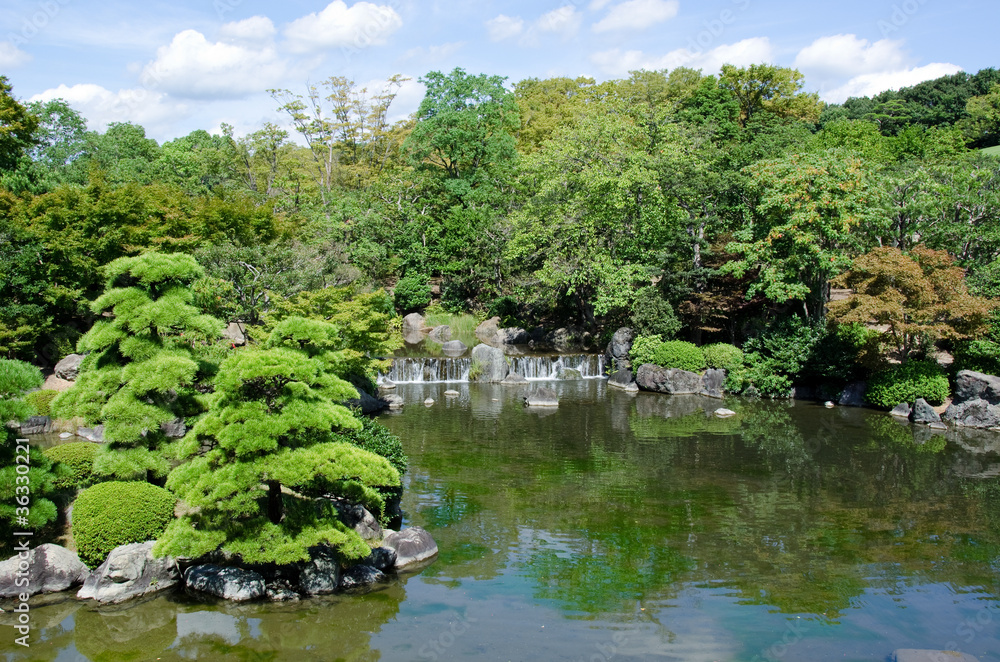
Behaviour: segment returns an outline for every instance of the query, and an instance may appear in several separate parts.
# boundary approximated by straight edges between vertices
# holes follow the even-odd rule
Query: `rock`
[[[426,398],[424,402],[425,406],[432,406],[435,402],[433,398]]]
[[[916,423],[921,423],[928,424],[941,422],[941,418],[933,408],[926,400],[919,398],[915,402],[911,416],[911,420]]]
[[[960,427],[981,428],[991,428],[1000,426],[1000,406],[991,404],[985,399],[975,399],[957,404],[950,405],[942,418],[948,422]]]
[[[404,335],[415,332],[421,332],[426,326],[425,318],[419,313],[414,312],[403,317],[402,324],[402,331]]]
[[[984,400],[991,405],[1000,404],[1000,377],[993,376],[982,373],[966,370],[962,370],[956,376],[953,403],[958,404],[974,400]]]
[[[444,396],[447,397],[459,397],[460,393],[458,391],[452,390],[448,390],[444,392]]]
[[[397,386],[395,383],[388,379],[384,379],[383,381],[378,384],[379,390],[391,390],[396,388]]]
[[[442,346],[442,351],[446,356],[453,357],[457,357],[463,355],[469,348],[462,342],[458,340],[452,340],[444,343]]]
[[[636,376],[636,381],[640,389],[653,392],[673,394],[696,394],[702,390],[702,380],[700,375],[675,368],[667,369],[651,364],[644,364],[639,367]]]
[[[368,558],[364,560],[364,565],[368,565],[380,570],[384,571],[395,566],[397,557],[396,550],[385,547],[378,547],[373,549]]]
[[[60,378],[53,374],[47,377],[41,388],[47,390],[53,390],[59,392],[64,392],[73,386],[73,382]]]
[[[554,390],[545,387],[538,388],[525,398],[525,405],[531,407],[558,407],[558,395]]]
[[[545,342],[558,351],[566,351],[578,349],[581,347],[580,340],[583,334],[577,329],[564,327],[556,329],[545,336]]]
[[[222,567],[212,564],[205,564],[191,567],[186,570],[184,574],[185,585],[192,590],[207,593],[223,599],[240,602],[261,598],[267,593],[264,578],[256,572],[236,567]]]
[[[173,421],[161,423],[160,426],[161,430],[166,437],[178,439],[184,437],[187,431],[186,425],[184,419],[178,418]]]
[[[724,408],[720,408],[714,411],[714,415],[720,418],[726,418],[731,417],[736,415],[736,412],[729,409]]]
[[[241,323],[237,322],[230,322],[222,333],[221,338],[227,341],[234,346],[244,346],[248,341]]]
[[[172,587],[179,582],[180,573],[176,560],[170,557],[154,558],[153,553],[154,540],[142,543],[134,543],[117,547],[110,552],[106,560],[92,572],[77,595],[78,599],[92,599],[102,603],[119,603]]]
[[[48,433],[52,431],[52,419],[48,416],[32,416],[20,424],[20,434],[24,435],[43,434]]]
[[[395,568],[401,568],[430,558],[438,553],[437,545],[429,533],[420,527],[411,527],[402,531],[388,533],[381,546],[393,550],[396,554]]]
[[[80,366],[86,355],[78,354],[70,354],[58,362],[54,369],[54,374],[57,378],[72,382],[76,380],[79,372]]]
[[[839,397],[838,402],[839,406],[861,407],[865,406],[865,402],[864,397],[867,391],[867,382],[854,382],[847,385]]]
[[[522,328],[516,327],[504,328],[499,330],[497,337],[501,345],[527,345],[531,340],[530,334]]]
[[[931,422],[928,426],[930,429],[940,431],[945,431],[949,428],[947,425],[939,421],[940,422]]]
[[[824,404],[825,407],[829,409],[829,408],[833,408],[837,406],[836,405],[833,401],[826,401]]]
[[[818,389],[814,387],[805,385],[794,385],[791,390],[790,398],[797,400],[812,400],[814,401],[820,399],[819,396]]]
[[[295,591],[290,582],[284,579],[266,583],[265,595],[268,600],[274,602],[282,602],[297,601],[301,599],[299,593]]]
[[[383,530],[377,519],[366,509],[359,504],[349,502],[339,498],[331,498],[330,500],[338,512],[340,521],[346,526],[354,530],[363,540],[376,540],[382,538]]]
[[[362,588],[381,581],[385,579],[385,574],[376,568],[366,565],[360,564],[351,567],[344,572],[341,577],[339,587],[343,590],[348,590]]]
[[[491,346],[496,347],[502,344],[500,336],[500,317],[494,317],[484,321],[478,325],[475,331],[475,335],[481,342]]]
[[[75,436],[71,433],[65,432],[62,433],[58,436],[62,439],[66,439]]]
[[[504,379],[500,384],[509,385],[525,385],[529,383],[527,379],[515,372],[510,372]]]
[[[0,563],[0,598],[13,598],[25,593],[30,595],[59,592],[84,582],[91,573],[86,565],[81,562],[77,554],[55,544],[46,543],[30,549],[26,552],[21,551],[10,558]],[[17,586],[18,573],[27,571],[26,575],[20,577],[22,584],[25,578],[28,583],[24,586]],[[15,548],[25,539],[14,539]]]
[[[564,380],[579,380],[583,379],[582,373],[579,370],[570,368],[560,368],[557,372],[557,379]]]
[[[902,418],[909,418],[912,411],[910,406],[906,403],[899,403],[890,413],[890,415],[895,417]]]
[[[605,351],[605,355],[607,364],[616,370],[629,369],[631,364],[628,356],[634,341],[635,335],[632,329],[627,327],[622,327],[615,332],[608,344]]]
[[[382,399],[386,401],[390,410],[398,410],[403,408],[404,404],[403,398],[398,395],[392,393],[384,395]]]
[[[299,588],[304,595],[323,595],[333,593],[338,589],[340,581],[340,564],[333,550],[324,546],[309,548],[310,561],[301,564],[299,576]]]
[[[892,653],[892,662],[977,662],[977,658],[964,653],[952,651],[917,649],[898,649]]]
[[[92,442],[99,443],[103,443],[104,441],[103,435],[104,429],[104,425],[99,425],[94,428],[77,428],[76,435]]]
[[[623,390],[629,392],[638,392],[639,387],[635,380],[633,372],[628,368],[621,368],[610,376],[608,382],[609,387]]]
[[[509,367],[504,354],[502,350],[486,344],[480,344],[472,349],[472,363],[478,366],[481,371],[474,379],[470,376],[470,381],[476,381],[492,383],[502,382],[509,372]]]
[[[383,410],[389,406],[389,402],[384,398],[377,397],[373,396],[362,389],[358,388],[359,397],[347,400],[345,403],[348,407],[357,408],[365,415],[373,414]],[[396,388],[394,383],[391,388]]]
[[[722,399],[724,392],[724,386],[726,378],[726,371],[723,369],[708,369],[701,378],[702,386],[700,394],[711,398]]]
[[[441,325],[433,328],[429,333],[428,337],[435,342],[442,344],[451,340],[451,330],[449,325]]]

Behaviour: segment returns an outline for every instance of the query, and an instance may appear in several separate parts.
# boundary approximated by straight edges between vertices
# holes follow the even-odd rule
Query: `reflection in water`
[[[995,438],[983,433],[933,433],[874,412],[782,402],[756,402],[606,391],[603,382],[554,381],[561,405],[544,417],[523,407],[524,387],[459,384],[457,398],[444,398],[445,384],[401,385],[397,391],[411,405],[382,421],[402,437],[411,462],[404,502],[408,522],[430,529],[442,552],[422,573],[396,580],[375,593],[279,605],[202,603],[180,593],[116,612],[70,602],[37,610],[45,629],[30,659],[68,659],[357,660],[396,659],[625,660],[884,660],[896,647],[959,648],[984,659],[1000,657],[1000,459]],[[709,414],[722,404],[738,413],[727,420]],[[0,642],[0,654],[23,660],[8,642]]]

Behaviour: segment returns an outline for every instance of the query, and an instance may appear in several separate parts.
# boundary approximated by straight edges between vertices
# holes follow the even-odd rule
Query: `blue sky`
[[[181,0],[142,2],[115,0],[6,0],[0,23],[0,72],[8,76],[19,99],[66,98],[99,130],[112,121],[134,121],[162,142],[200,128],[215,132],[224,121],[243,133],[257,129],[266,121],[284,122],[266,89],[286,88],[298,93],[330,76],[346,76],[373,89],[394,73],[412,77],[398,95],[392,114],[402,118],[415,110],[424,92],[417,79],[428,71],[463,67],[467,72],[506,75],[511,84],[526,77],[589,76],[602,80],[624,76],[630,70],[690,66],[714,74],[724,62],[742,65],[765,61],[802,70],[808,88],[829,102],[907,85],[946,74],[1000,65],[995,39],[1000,9],[997,0],[846,0],[824,3],[778,0],[582,0],[527,2],[400,0],[288,0],[279,4],[254,0]]]

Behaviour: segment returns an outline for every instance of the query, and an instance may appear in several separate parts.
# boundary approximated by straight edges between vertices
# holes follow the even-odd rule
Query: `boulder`
[[[941,423],[941,418],[928,402],[922,398],[918,398],[915,403],[911,415],[911,420],[916,423],[922,423],[926,424],[935,423]]]
[[[622,327],[615,332],[608,344],[605,351],[605,355],[607,364],[617,370],[628,369],[630,366],[629,354],[635,337],[633,330],[627,327]]]
[[[484,321],[478,325],[475,331],[475,335],[481,342],[491,346],[496,347],[502,344],[500,336],[500,317],[493,317]]]
[[[364,560],[364,564],[383,571],[394,567],[396,563],[397,555],[394,549],[383,547],[378,547],[373,549],[370,555]]]
[[[446,356],[453,357],[457,357],[463,355],[469,348],[462,342],[458,340],[452,340],[444,343],[442,346],[442,351]]]
[[[977,662],[978,658],[972,656],[961,652],[953,651],[918,649],[898,649],[892,653],[892,662]]]
[[[942,419],[959,427],[982,428],[991,428],[1000,426],[1000,405],[993,405],[983,399],[976,399],[956,404],[949,405]]]
[[[571,368],[559,368],[556,377],[561,380],[579,380],[583,379],[582,373],[579,370]]]
[[[359,564],[348,569],[341,575],[339,587],[342,590],[349,590],[362,588],[376,583],[385,579],[385,574],[377,568],[363,564]]]
[[[969,401],[982,399],[992,405],[1000,404],[1000,378],[975,371],[963,370],[956,375],[953,402],[959,404]]]
[[[429,333],[429,338],[434,341],[442,344],[451,340],[451,330],[449,325],[441,325],[433,328]]]
[[[444,392],[444,396],[447,397],[459,397],[460,393],[458,391],[452,390],[448,390]]]
[[[339,518],[344,525],[354,530],[363,540],[376,540],[382,538],[383,530],[377,519],[366,509],[360,505],[335,498],[332,503],[338,512]]]
[[[723,398],[725,381],[726,381],[726,371],[723,369],[708,369],[702,377],[702,386],[700,394],[706,396],[719,399]]]
[[[43,434],[48,433],[52,431],[52,419],[48,416],[32,416],[20,424],[20,434],[24,435]]]
[[[837,404],[842,406],[859,407],[865,406],[865,402],[864,398],[867,391],[867,382],[854,382],[847,385],[840,395]]]
[[[546,387],[540,387],[535,390],[525,398],[525,405],[531,407],[558,407],[558,394],[553,390]]]
[[[241,323],[237,322],[230,322],[223,331],[221,336],[223,340],[227,341],[234,346],[244,346],[248,341]]]
[[[362,389],[358,388],[359,397],[347,400],[345,403],[348,407],[357,408],[365,415],[373,414],[383,410],[390,405],[386,399],[373,396]],[[393,383],[392,388],[396,388]],[[387,388],[383,385],[382,388]]]
[[[404,404],[403,398],[398,395],[390,393],[383,396],[382,399],[388,403],[388,408],[391,410],[398,410],[403,408]]]
[[[265,594],[268,601],[275,602],[282,602],[297,601],[300,599],[300,595],[288,580],[280,579],[266,583]]]
[[[702,389],[702,380],[700,375],[690,372],[675,368],[667,369],[651,364],[644,364],[639,367],[636,376],[636,381],[640,389],[647,391],[672,394],[693,394],[700,393]]]
[[[415,332],[420,332],[426,327],[425,318],[419,313],[414,312],[403,317],[402,324],[402,331],[404,335]]]
[[[115,604],[172,587],[179,582],[180,573],[176,560],[170,557],[157,558],[153,556],[154,540],[142,543],[134,543],[117,547],[110,552],[106,560],[97,568],[90,575],[76,596],[81,599],[92,599],[98,602]]]
[[[432,398],[426,398],[424,402],[425,406],[429,406],[428,407],[432,406],[435,402],[436,401]]]
[[[396,554],[395,568],[401,568],[430,558],[438,553],[438,546],[429,533],[420,527],[411,527],[402,531],[389,533],[382,542],[382,547],[393,550]]]
[[[908,403],[899,403],[891,412],[890,410],[890,415],[899,418],[909,418],[911,414],[912,410]]]
[[[736,415],[736,412],[732,410],[724,408],[720,408],[714,411],[714,416],[721,418],[728,418]]]
[[[609,387],[635,393],[639,390],[638,384],[636,383],[634,374],[628,367],[620,369],[609,377],[608,384]]]
[[[378,384],[379,390],[391,390],[396,388],[398,386],[393,382],[387,378]]]
[[[472,381],[495,383],[501,382],[509,374],[509,367],[504,354],[502,350],[486,344],[480,344],[472,349],[472,363],[477,364],[481,371]]]
[[[545,342],[557,351],[567,351],[580,349],[581,345],[580,340],[583,334],[579,329],[562,327],[548,333],[545,337]]]
[[[16,597],[23,593],[30,595],[59,592],[84,582],[91,573],[86,565],[81,562],[77,554],[55,544],[46,543],[25,552],[21,552],[0,563],[0,598],[9,598]],[[17,586],[18,579],[22,582],[27,579],[27,586]],[[27,539],[14,539],[15,547],[22,541]],[[18,577],[18,572],[28,573]]]
[[[236,567],[221,567],[211,563],[189,567],[184,574],[185,585],[192,590],[207,593],[223,599],[240,602],[262,598],[266,593],[266,587],[264,578],[256,572]]]
[[[184,419],[178,418],[173,421],[161,423],[160,428],[164,435],[169,438],[174,438],[178,439],[184,437],[187,431],[186,425]]]
[[[338,589],[340,581],[340,564],[333,550],[324,546],[309,548],[310,560],[300,565],[299,582],[299,590],[306,595],[323,595],[333,593]]]
[[[76,435],[91,442],[100,443],[104,442],[103,434],[104,430],[104,425],[99,425],[94,428],[77,428]]]
[[[500,329],[497,335],[499,341],[501,345],[527,345],[531,340],[530,334],[522,328],[516,327],[505,328]]]
[[[86,355],[78,354],[70,354],[58,362],[54,369],[54,373],[57,378],[72,382],[76,380],[79,372],[80,366]]]
[[[527,379],[526,379],[518,373],[514,372],[510,372],[503,380],[500,384],[509,385],[525,385],[529,383]]]

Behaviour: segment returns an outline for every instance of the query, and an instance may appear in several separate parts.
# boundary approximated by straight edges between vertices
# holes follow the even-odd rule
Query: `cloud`
[[[948,63],[932,63],[924,66],[893,71],[864,74],[853,78],[843,85],[822,94],[820,98],[830,103],[842,103],[849,97],[871,96],[887,90],[896,90],[902,87],[908,87],[924,81],[958,73],[962,68],[956,65]]]
[[[254,16],[243,20],[224,24],[220,29],[218,34],[220,41],[230,43],[250,46],[255,45],[264,45],[270,43],[276,33],[275,26],[269,18],[262,16]]]
[[[501,14],[485,22],[486,27],[491,41],[498,42],[518,35],[522,33],[526,24],[523,19],[519,17],[511,17]]]
[[[401,57],[402,61],[416,59],[427,61],[438,61],[445,60],[465,46],[467,42],[451,42],[444,44],[426,47],[418,47],[410,49]]]
[[[622,76],[630,71],[642,69],[650,70],[671,69],[682,67],[700,69],[707,74],[716,74],[724,63],[742,66],[764,62],[774,61],[774,50],[767,37],[759,37],[744,40],[731,44],[725,44],[704,52],[694,51],[684,48],[673,50],[662,56],[652,56],[637,50],[624,51],[613,49],[593,54],[590,59],[603,73],[613,76]]]
[[[349,8],[342,0],[335,0],[319,13],[313,13],[295,20],[285,28],[284,33],[289,42],[288,47],[295,52],[312,52],[341,47],[363,48],[372,45],[386,44],[387,37],[400,28],[404,21],[390,5],[377,5],[367,2],[358,2]]]
[[[287,70],[286,64],[280,60],[273,45],[254,48],[234,44],[209,42],[202,34],[194,30],[186,30],[175,35],[170,44],[159,48],[156,59],[145,66],[139,76],[142,84],[150,88],[167,92],[176,97],[202,99],[240,98],[280,84]]]
[[[603,19],[592,26],[592,30],[597,33],[615,31],[637,31],[646,29],[658,23],[671,19],[677,15],[679,8],[679,0],[628,0],[612,7]],[[592,3],[602,7],[604,3],[597,2]]]
[[[0,42],[0,69],[7,69],[14,68],[31,61],[32,57],[27,53],[19,49],[13,42]]]
[[[166,94],[141,88],[135,89],[124,89],[114,92],[96,84],[77,84],[70,87],[63,84],[55,88],[51,88],[31,97],[30,101],[47,101],[59,98],[64,99],[87,119],[90,130],[103,130],[110,122],[124,122],[129,121],[143,126],[148,130],[171,125],[180,117],[187,114],[188,109],[186,105],[170,99]]]
[[[823,83],[833,80],[841,80],[866,74],[903,70],[914,63],[902,49],[902,42],[884,39],[872,43],[853,34],[840,34],[817,39],[798,53],[793,65],[806,74],[811,81]]]
[[[579,28],[582,21],[582,16],[573,6],[567,5],[549,12],[540,17],[536,22],[534,26],[538,31],[543,32],[560,34],[565,38],[575,35]]]

